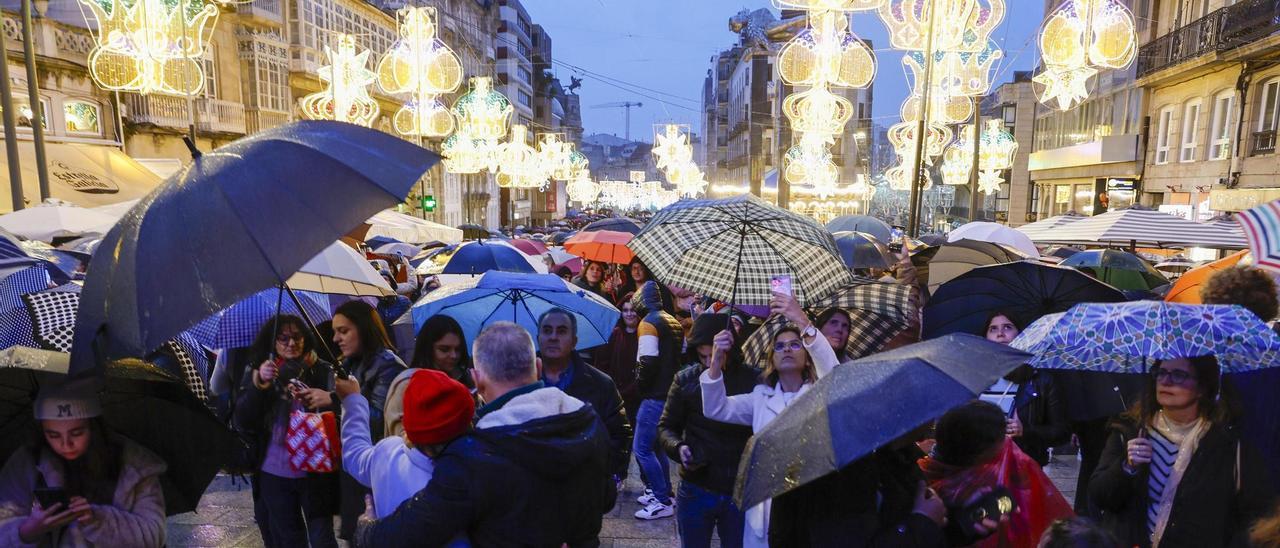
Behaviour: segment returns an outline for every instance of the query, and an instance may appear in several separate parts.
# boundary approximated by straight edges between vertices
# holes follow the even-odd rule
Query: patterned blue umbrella
[[[235,304],[212,318],[214,334],[210,346],[214,348],[237,348],[251,346],[261,327],[278,312],[303,317],[290,297],[279,295],[280,289],[268,289],[255,294]],[[294,293],[312,321],[319,323],[332,318],[327,295],[306,291],[295,290]]]

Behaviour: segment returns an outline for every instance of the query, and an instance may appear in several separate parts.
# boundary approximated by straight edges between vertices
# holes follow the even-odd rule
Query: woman
[[[1053,376],[1024,365],[1006,375],[984,393],[981,399],[1000,406],[1007,416],[1006,434],[1011,437],[1023,452],[1043,466],[1047,465],[1050,459],[1049,450],[1070,440],[1071,428]],[[1008,345],[1020,332],[1020,327],[1007,312],[996,312],[991,315],[981,335],[992,341]]]
[[[416,336],[416,343],[410,367],[431,369],[443,372],[452,379],[461,383],[471,391],[475,388],[470,372],[472,365],[469,358],[466,341],[461,326],[452,317],[442,314],[437,314],[427,319]]]
[[[79,382],[42,388],[33,410],[40,430],[35,439],[12,454],[0,474],[0,546],[124,546],[159,547],[165,544],[166,512],[160,478],[167,465],[157,456],[136,443],[110,431],[103,420],[100,399],[88,385]],[[36,491],[55,488],[61,493],[63,501],[41,501]]]
[[[821,312],[817,318],[816,324],[819,330],[827,340],[836,354],[838,361],[842,363],[851,359],[846,349],[851,333],[852,320],[849,312],[841,308],[833,307]]]
[[[583,264],[581,274],[573,280],[573,283],[580,288],[590,291],[607,299],[612,303],[612,299],[607,295],[604,287],[605,269],[604,263],[593,261],[582,260]]]
[[[723,372],[734,338],[730,330],[723,331],[715,336],[713,355],[707,370],[700,377],[703,412],[706,417],[719,421],[752,426],[753,433],[758,433],[798,396],[808,390],[817,379],[826,375],[839,363],[826,338],[820,335],[791,296],[775,294],[770,309],[775,313],[781,313],[793,322],[775,333],[760,382],[749,394],[727,396]],[[767,546],[769,500],[747,510],[743,546]]]
[[[343,304],[334,313],[332,323],[334,339],[343,358],[339,372],[348,374],[359,383],[361,393],[369,403],[369,414],[371,441],[375,443],[383,438],[384,431],[384,413],[392,380],[406,367],[396,355],[376,310],[364,301],[354,300]],[[341,517],[340,537],[347,541],[352,538],[358,517],[364,510],[364,496],[370,492],[344,471],[341,480]]]
[[[337,486],[335,474],[310,473],[292,468],[286,440],[291,411],[297,408],[312,411],[333,410],[328,392],[334,387],[333,366],[317,357],[315,340],[300,318],[290,315],[281,315],[263,324],[251,348],[251,373],[244,376],[241,397],[237,400],[233,418],[236,428],[254,439],[255,474],[252,481],[255,491],[255,513],[262,529],[264,544],[284,546],[337,546],[333,531]],[[310,388],[303,390],[290,385],[295,379]]]
[[[1270,512],[1273,496],[1262,462],[1253,449],[1240,441],[1229,419],[1225,403],[1219,400],[1219,366],[1214,356],[1162,360],[1153,367],[1143,398],[1125,415],[1113,423],[1100,463],[1090,483],[1089,492],[1094,504],[1105,512],[1104,521],[1126,546],[1181,547],[1242,545],[1251,523]]]
[[[623,295],[635,292],[638,288],[643,287],[644,283],[654,278],[647,267],[642,263],[638,257],[635,257],[623,268],[618,271],[621,278],[621,283],[616,289],[616,295]],[[618,303],[620,307],[622,297],[619,297]]]
[[[620,306],[621,314],[619,324],[614,328],[606,345],[597,348],[594,353],[594,365],[613,380],[622,399],[629,423],[634,425],[641,399],[636,379],[636,359],[638,348],[638,328],[641,318],[632,302],[633,294],[625,294]]]

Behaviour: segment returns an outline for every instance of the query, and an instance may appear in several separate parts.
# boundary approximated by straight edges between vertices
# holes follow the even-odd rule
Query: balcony
[[[745,120],[740,120],[730,130],[728,138],[732,139],[745,132],[750,128],[750,124]]]
[[[260,110],[248,109],[245,114],[246,122],[245,122],[247,133],[251,134],[285,124],[291,121],[290,113],[267,110]]]
[[[742,154],[728,159],[724,167],[727,169],[735,169],[747,165],[750,161],[750,154]]]
[[[1269,131],[1255,132],[1252,135],[1251,156],[1256,156],[1275,153],[1277,132],[1274,130]]]
[[[237,4],[235,10],[242,19],[256,19],[261,21],[279,24],[283,24],[284,22],[281,0],[254,0],[256,1]]]
[[[127,119],[134,124],[147,125],[186,130],[191,122],[188,98],[152,94],[145,96],[130,94],[122,97],[126,105]],[[245,134],[247,127],[244,107],[239,103],[215,99],[197,98],[194,102],[196,113],[197,130],[205,132],[240,134]]]
[[[1242,46],[1280,30],[1280,0],[1244,0],[1234,5],[1220,9],[1154,40],[1140,49],[1137,64],[1137,76],[1140,78],[1209,53],[1221,52]]]
[[[240,103],[216,99],[206,99],[202,98],[195,101],[198,129],[203,132],[242,134],[246,134],[246,122],[244,105]]]

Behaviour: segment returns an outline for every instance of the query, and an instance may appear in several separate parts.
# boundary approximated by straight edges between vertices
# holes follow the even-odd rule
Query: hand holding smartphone
[[[792,296],[792,278],[788,275],[780,275],[778,276],[773,276],[770,281],[771,292],[777,294]]]

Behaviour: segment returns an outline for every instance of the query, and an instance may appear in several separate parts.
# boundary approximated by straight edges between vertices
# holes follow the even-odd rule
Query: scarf
[[[1178,424],[1168,419],[1161,410],[1152,421],[1152,426],[1168,439],[1180,447],[1161,498],[1155,526],[1151,533],[1152,548],[1158,547],[1168,523],[1176,493],[1181,479],[1202,438],[1208,431],[1211,425],[1210,421],[1199,418],[1194,422],[1186,424]]]

